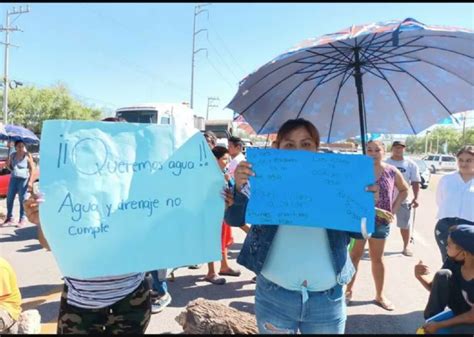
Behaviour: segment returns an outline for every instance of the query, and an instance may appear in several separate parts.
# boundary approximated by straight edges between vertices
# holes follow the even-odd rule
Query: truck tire
[[[432,174],[435,174],[436,173],[436,169],[434,165],[432,165],[430,170]]]

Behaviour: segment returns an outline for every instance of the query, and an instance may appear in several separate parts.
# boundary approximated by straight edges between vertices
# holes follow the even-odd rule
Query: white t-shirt
[[[231,160],[228,166],[228,171],[232,178],[234,178],[234,173],[236,168],[240,162],[246,160],[245,155],[244,157],[243,153],[239,153],[236,157]]]
[[[411,186],[411,183],[416,182],[421,182],[421,180],[418,166],[416,164],[413,160],[406,158],[402,160],[398,161],[391,158],[389,158],[384,161],[391,165],[396,167],[402,174],[406,182]],[[394,193],[394,199],[398,196],[398,191],[395,186]],[[410,199],[406,198],[402,203],[408,203]]]
[[[437,190],[436,199],[438,207],[437,219],[456,217],[464,219],[469,221],[474,222],[474,179],[472,179],[466,183],[462,178],[458,171],[445,175],[440,179]]]
[[[401,172],[405,180],[410,186],[412,182],[421,182],[420,176],[419,169],[415,162],[411,159],[405,158],[404,159],[399,161],[398,160],[394,160],[391,158],[387,158],[385,162],[394,166]]]

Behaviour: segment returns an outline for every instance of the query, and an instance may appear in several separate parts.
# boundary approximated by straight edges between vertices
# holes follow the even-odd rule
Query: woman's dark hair
[[[458,158],[461,154],[466,153],[472,156],[474,156],[474,147],[472,146],[464,146],[457,152],[456,157]]]
[[[307,130],[313,140],[316,144],[317,149],[320,144],[320,137],[319,132],[315,126],[309,121],[302,118],[292,119],[288,120],[282,125],[278,131],[276,140],[275,141],[276,148],[280,148],[280,144],[285,137],[294,130],[303,127]]]
[[[14,143],[14,147],[15,147],[19,144],[24,144],[25,145],[24,141],[22,140],[16,140]]]
[[[235,147],[239,147],[243,148],[244,145],[242,139],[240,137],[232,136],[228,138],[228,142],[233,144]]]
[[[204,136],[206,140],[210,142],[213,146],[215,146],[217,142],[217,138],[213,131],[207,130],[209,131],[205,131]]]
[[[227,148],[222,146],[215,146],[212,150],[212,151],[214,155],[218,160],[222,158],[225,154],[229,153]]]

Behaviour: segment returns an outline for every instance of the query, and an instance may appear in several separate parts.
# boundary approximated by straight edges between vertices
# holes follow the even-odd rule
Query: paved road
[[[421,192],[421,205],[416,215],[414,257],[406,257],[401,254],[402,241],[398,229],[394,225],[387,243],[385,256],[386,262],[386,293],[396,306],[396,310],[390,313],[373,304],[374,286],[370,270],[370,262],[365,254],[361,263],[357,281],[354,287],[353,305],[348,308],[348,320],[345,333],[375,334],[380,333],[414,333],[423,320],[422,313],[429,295],[413,276],[413,267],[420,258],[434,269],[439,268],[441,263],[439,253],[434,240],[433,229],[435,222],[435,192],[440,175],[432,175],[432,180],[428,189]],[[9,260],[17,272],[19,286],[24,300],[23,309],[37,308],[42,316],[42,332],[54,333],[61,286],[61,276],[53,256],[41,248],[36,239],[36,227],[32,224],[24,228],[0,227],[0,254]],[[169,290],[173,298],[171,304],[161,313],[153,315],[146,333],[181,333],[182,329],[174,319],[182,311],[188,302],[199,297],[216,300],[235,308],[252,313],[254,309],[253,300],[255,285],[249,281],[255,275],[241,267],[243,274],[239,277],[227,277],[227,284],[221,286],[208,284],[201,279],[207,270],[204,264],[199,270],[180,269],[175,273],[176,277],[175,282],[169,282]],[[245,234],[239,229],[233,229],[236,243],[230,248],[231,267],[239,268],[235,261]],[[5,212],[5,200],[0,200],[0,211]]]

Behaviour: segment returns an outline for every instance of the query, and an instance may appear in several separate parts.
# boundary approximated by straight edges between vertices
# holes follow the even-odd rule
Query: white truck
[[[426,165],[427,165],[431,172],[432,173],[436,173],[437,171],[444,170],[456,170],[457,168],[456,157],[451,155],[441,154],[431,154],[427,156],[426,156],[422,159]]]
[[[196,115],[194,111],[189,107],[187,103],[142,103],[116,109],[115,116],[122,118],[131,123],[150,123],[166,125],[171,125],[174,130],[174,134],[177,139],[186,140],[188,137],[196,132],[204,130],[204,118]]]

